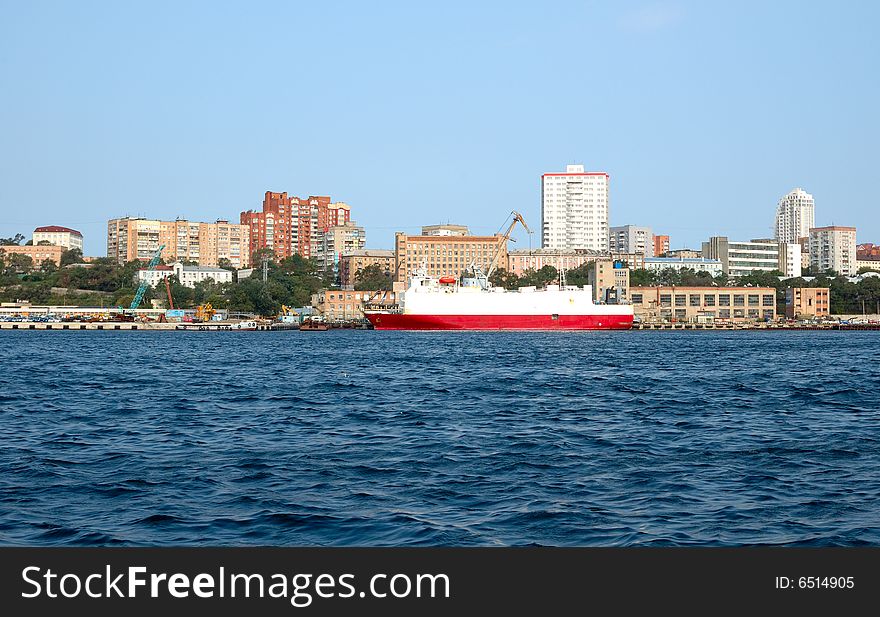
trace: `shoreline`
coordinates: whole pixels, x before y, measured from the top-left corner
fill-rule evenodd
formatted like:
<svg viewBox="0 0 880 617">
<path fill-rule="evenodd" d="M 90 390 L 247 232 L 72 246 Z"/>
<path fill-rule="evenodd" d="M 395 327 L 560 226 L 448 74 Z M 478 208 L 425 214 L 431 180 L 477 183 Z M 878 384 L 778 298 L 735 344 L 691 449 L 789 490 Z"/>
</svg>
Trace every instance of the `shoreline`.
<svg viewBox="0 0 880 617">
<path fill-rule="evenodd" d="M 800 325 L 754 324 L 711 324 L 689 323 L 643 323 L 633 325 L 628 331 L 809 331 L 880 331 L 880 324 L 822 324 Z M 24 331 L 177 331 L 177 323 L 123 322 L 77 322 L 0 322 L 0 331 L 11 330 Z M 258 324 L 256 331 L 284 331 L 299 330 L 298 326 L 282 323 Z M 489 332 L 514 332 L 518 330 L 442 330 L 446 332 L 477 331 Z M 333 327 L 329 330 L 347 329 L 372 330 L 371 327 Z M 537 330 L 546 332 L 555 330 Z M 564 330 L 570 332 L 580 330 Z"/>
</svg>

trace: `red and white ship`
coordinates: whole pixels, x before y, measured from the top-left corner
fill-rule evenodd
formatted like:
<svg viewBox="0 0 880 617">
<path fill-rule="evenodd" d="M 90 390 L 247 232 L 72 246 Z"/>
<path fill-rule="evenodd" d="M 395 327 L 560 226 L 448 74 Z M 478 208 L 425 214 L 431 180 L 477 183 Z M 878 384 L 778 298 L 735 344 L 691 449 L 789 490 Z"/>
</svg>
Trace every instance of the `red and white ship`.
<svg viewBox="0 0 880 617">
<path fill-rule="evenodd" d="M 615 304 L 598 304 L 594 302 L 591 286 L 549 285 L 545 288 L 523 287 L 516 290 L 508 290 L 492 286 L 488 280 L 497 259 L 497 252 L 485 276 L 472 265 L 470 274 L 459 279 L 449 276 L 437 278 L 427 276 L 424 266 L 411 277 L 408 288 L 402 293 L 398 304 L 393 306 L 368 305 L 363 313 L 376 329 L 387 330 L 561 330 L 630 329 L 633 321 L 633 305 Z M 525 225 L 520 215 L 514 213 L 514 221 L 506 234 L 499 239 L 506 242 L 517 220 Z"/>
</svg>

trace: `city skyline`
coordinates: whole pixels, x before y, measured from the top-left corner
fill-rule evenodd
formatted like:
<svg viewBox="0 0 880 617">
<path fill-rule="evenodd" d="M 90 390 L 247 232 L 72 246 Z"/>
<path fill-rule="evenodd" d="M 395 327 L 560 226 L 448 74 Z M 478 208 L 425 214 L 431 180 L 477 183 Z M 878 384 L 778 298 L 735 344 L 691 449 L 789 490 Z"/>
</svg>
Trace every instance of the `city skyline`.
<svg viewBox="0 0 880 617">
<path fill-rule="evenodd" d="M 880 93 L 870 64 L 878 49 L 869 29 L 880 13 L 876 6 L 852 4 L 830 13 L 818 4 L 785 3 L 728 7 L 686 2 L 633 2 L 620 5 L 561 4 L 549 15 L 542 6 L 480 5 L 362 7 L 351 3 L 341 11 L 268 3 L 245 7 L 201 3 L 131 7 L 102 3 L 45 6 L 9 5 L 0 32 L 0 54 L 16 61 L 0 64 L 0 76 L 15 94 L 0 101 L 0 111 L 8 127 L 0 153 L 0 236 L 29 235 L 37 225 L 63 225 L 82 231 L 87 255 L 102 255 L 106 221 L 127 215 L 209 222 L 259 208 L 264 191 L 323 196 L 351 204 L 372 248 L 393 249 L 394 233 L 440 222 L 464 223 L 476 234 L 494 233 L 514 208 L 536 229 L 541 225 L 540 175 L 576 164 L 611 175 L 609 224 L 647 226 L 672 238 L 672 248 L 695 247 L 713 235 L 742 239 L 772 237 L 777 202 L 797 186 L 816 198 L 816 226 L 856 226 L 860 243 L 880 241 L 872 183 L 879 129 L 873 109 Z M 308 24 L 321 44 L 294 47 L 266 32 L 266 24 Z M 802 46 L 788 44 L 781 32 L 796 31 Z M 529 239 L 518 231 L 516 249 L 529 248 Z M 530 247 L 542 245 L 536 232 Z"/>
</svg>

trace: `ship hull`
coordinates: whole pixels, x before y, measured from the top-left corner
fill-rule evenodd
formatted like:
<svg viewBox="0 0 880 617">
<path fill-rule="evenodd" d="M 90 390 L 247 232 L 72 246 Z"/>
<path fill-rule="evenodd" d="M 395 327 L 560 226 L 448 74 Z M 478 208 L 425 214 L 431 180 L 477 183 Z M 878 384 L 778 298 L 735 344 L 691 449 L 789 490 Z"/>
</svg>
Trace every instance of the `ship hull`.
<svg viewBox="0 0 880 617">
<path fill-rule="evenodd" d="M 607 330 L 630 329 L 633 321 L 633 314 L 556 315 L 455 315 L 451 314 L 435 315 L 399 313 L 369 313 L 365 315 L 377 330 Z"/>
</svg>

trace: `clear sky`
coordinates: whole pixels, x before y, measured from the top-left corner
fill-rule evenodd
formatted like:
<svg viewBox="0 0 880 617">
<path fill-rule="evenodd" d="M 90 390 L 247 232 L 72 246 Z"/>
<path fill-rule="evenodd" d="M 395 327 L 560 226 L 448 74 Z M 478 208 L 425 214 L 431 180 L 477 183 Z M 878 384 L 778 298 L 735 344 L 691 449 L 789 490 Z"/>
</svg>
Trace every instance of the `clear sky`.
<svg viewBox="0 0 880 617">
<path fill-rule="evenodd" d="M 475 232 L 496 232 L 512 209 L 521 211 L 534 230 L 540 229 L 540 175 L 576 162 L 611 175 L 611 225 L 642 224 L 672 236 L 672 247 L 695 246 L 712 234 L 741 239 L 770 236 L 776 201 L 793 187 L 802 187 L 816 197 L 816 224 L 855 225 L 859 241 L 880 243 L 880 202 L 876 182 L 880 165 L 880 2 L 512 2 L 117 2 L 0 0 L 0 236 L 31 232 L 36 225 L 56 224 L 79 228 L 86 236 L 86 254 L 104 255 L 106 219 L 126 215 L 212 221 L 258 207 L 265 190 L 330 196 L 351 204 L 354 219 L 365 227 L 370 248 L 392 248 L 394 231 L 445 221 L 470 225 Z M 517 248 L 528 248 L 529 239 L 521 233 Z"/>
</svg>

